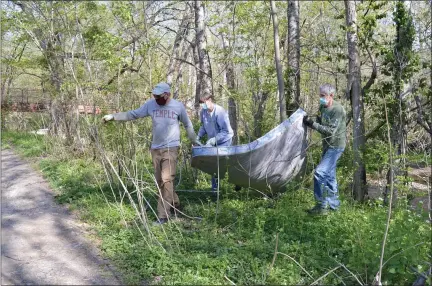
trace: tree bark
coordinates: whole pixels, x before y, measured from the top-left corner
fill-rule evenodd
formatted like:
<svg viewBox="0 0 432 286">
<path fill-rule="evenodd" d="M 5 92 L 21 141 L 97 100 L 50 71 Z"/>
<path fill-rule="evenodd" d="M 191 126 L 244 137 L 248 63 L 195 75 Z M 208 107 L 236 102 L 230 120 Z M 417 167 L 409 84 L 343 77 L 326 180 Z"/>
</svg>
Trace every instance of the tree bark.
<svg viewBox="0 0 432 286">
<path fill-rule="evenodd" d="M 195 43 L 192 47 L 193 56 L 195 68 L 195 79 L 196 77 L 195 86 L 195 104 L 194 104 L 196 116 L 198 119 L 199 111 L 199 102 L 201 95 L 201 91 L 202 83 L 201 85 L 202 79 L 202 74 L 199 69 L 199 62 L 200 64 L 197 46 Z"/>
<path fill-rule="evenodd" d="M 275 54 L 274 59 L 275 57 L 275 63 L 277 75 L 278 86 L 279 102 L 280 118 L 280 122 L 283 122 L 287 117 L 286 111 L 285 92 L 284 82 L 280 57 L 279 36 L 278 25 L 277 10 L 276 5 L 274 0 L 270 0 L 271 9 L 271 13 L 273 24 L 274 44 Z"/>
<path fill-rule="evenodd" d="M 394 164 L 390 166 L 388 173 L 394 173 L 394 182 L 392 207 L 396 205 L 397 201 L 397 194 L 400 187 L 400 183 L 406 184 L 407 173 L 405 156 L 407 143 L 407 110 L 406 101 L 403 96 L 407 92 L 402 92 L 404 89 L 404 81 L 411 77 L 410 72 L 406 70 L 414 64 L 410 59 L 409 54 L 413 52 L 413 45 L 414 39 L 410 38 L 409 33 L 409 27 L 414 26 L 413 21 L 409 13 L 406 9 L 403 1 L 399 0 L 396 5 L 396 15 L 394 19 L 396 23 L 396 40 L 394 44 L 393 57 L 394 55 L 393 70 L 394 94 L 394 98 L 391 109 L 393 114 L 392 119 L 393 119 L 392 126 L 391 135 L 395 152 L 395 156 Z M 388 192 L 392 190 L 389 187 L 392 179 L 388 175 L 387 186 L 384 195 L 384 203 L 388 204 Z M 405 180 L 401 181 L 402 176 Z M 403 15 L 403 18 L 398 17 Z"/>
<path fill-rule="evenodd" d="M 208 96 L 213 95 L 212 84 L 212 75 L 210 63 L 210 60 L 207 49 L 206 36 L 205 11 L 205 6 L 203 1 L 195 0 L 194 4 L 195 12 L 196 43 L 197 52 L 199 64 L 199 70 L 197 71 L 200 75 L 199 76 L 200 81 L 196 83 L 200 85 L 200 94 L 195 97 L 199 98 L 201 94 L 205 97 Z M 198 106 L 200 102 L 196 102 L 195 105 Z"/>
<path fill-rule="evenodd" d="M 237 146 L 238 140 L 238 133 L 237 110 L 237 106 L 235 100 L 231 94 L 236 91 L 235 80 L 234 65 L 231 54 L 231 48 L 228 40 L 226 37 L 222 37 L 223 45 L 225 52 L 227 62 L 226 65 L 226 74 L 227 86 L 230 93 L 228 100 L 228 113 L 230 122 L 234 135 L 232 144 Z"/>
<path fill-rule="evenodd" d="M 182 73 L 183 67 L 183 62 L 181 61 L 177 61 L 175 68 L 177 75 L 173 90 L 173 98 L 176 99 L 178 98 L 180 86 L 181 83 L 183 78 L 183 71 Z M 188 45 L 185 41 L 183 44 L 183 51 L 180 58 L 186 61 L 187 60 L 192 49 L 189 44 Z"/>
<path fill-rule="evenodd" d="M 406 167 L 404 156 L 406 152 L 406 140 L 407 136 L 406 125 L 406 108 L 405 103 L 402 98 L 401 85 L 401 71 L 396 71 L 396 84 L 395 103 L 392 108 L 394 112 L 394 116 L 391 131 L 392 144 L 394 147 L 395 154 L 394 164 L 390 166 L 387 175 L 387 183 L 384 195 L 384 203 L 388 205 L 389 192 L 391 191 L 390 186 L 393 182 L 393 194 L 392 207 L 396 206 L 398 198 L 399 185 L 401 184 L 401 180 L 399 178 L 406 175 L 405 169 Z"/>
<path fill-rule="evenodd" d="M 266 102 L 269 95 L 269 93 L 264 91 L 260 88 L 256 93 L 254 96 L 254 101 L 256 105 L 256 113 L 254 117 L 254 139 L 258 139 L 259 138 L 263 135 L 262 132 L 262 121 L 264 117 L 264 111 L 266 106 Z"/>
<path fill-rule="evenodd" d="M 187 9 L 187 2 L 185 6 L 186 9 L 184 13 L 176 35 L 170 60 L 168 67 L 167 76 L 167 83 L 172 86 L 174 74 L 177 73 L 180 66 L 178 59 L 182 53 L 181 49 L 184 45 L 183 44 L 187 38 L 189 32 L 189 28 L 190 18 L 189 9 Z"/>
<path fill-rule="evenodd" d="M 256 79 L 257 83 L 256 89 L 257 90 L 253 91 L 254 117 L 253 133 L 254 139 L 259 139 L 262 135 L 262 121 L 264 117 L 264 113 L 266 106 L 267 100 L 270 94 L 268 90 L 264 90 L 262 77 L 257 76 L 261 74 L 261 67 L 260 69 L 262 63 L 259 58 L 255 57 L 255 65 L 257 68 L 257 75 Z"/>
<path fill-rule="evenodd" d="M 367 193 L 366 184 L 366 172 L 363 160 L 363 154 L 365 145 L 364 126 L 364 112 L 361 88 L 360 59 L 359 60 L 358 43 L 356 22 L 357 20 L 355 0 L 345 0 L 346 23 L 347 27 L 347 37 L 349 61 L 348 89 L 350 93 L 353 117 L 353 147 L 354 155 L 353 162 L 355 169 L 353 181 L 353 191 L 354 199 L 358 201 L 363 201 Z"/>
<path fill-rule="evenodd" d="M 288 67 L 287 71 L 288 75 L 288 95 L 286 99 L 287 105 L 287 112 L 293 112 L 300 107 L 301 103 L 300 94 L 300 41 L 299 18 L 299 0 L 288 0 L 288 7 L 287 11 L 288 17 L 288 43 L 287 47 L 288 59 Z"/>
</svg>

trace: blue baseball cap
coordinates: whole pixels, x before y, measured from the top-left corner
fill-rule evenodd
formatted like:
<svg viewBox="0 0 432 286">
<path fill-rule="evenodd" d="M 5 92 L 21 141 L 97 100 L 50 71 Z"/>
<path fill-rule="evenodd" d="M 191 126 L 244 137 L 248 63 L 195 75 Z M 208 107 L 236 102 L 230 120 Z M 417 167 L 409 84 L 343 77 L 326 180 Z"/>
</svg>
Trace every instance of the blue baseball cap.
<svg viewBox="0 0 432 286">
<path fill-rule="evenodd" d="M 156 85 L 152 91 L 152 94 L 156 95 L 160 95 L 164 93 L 170 93 L 170 87 L 167 83 L 161 82 Z"/>
</svg>

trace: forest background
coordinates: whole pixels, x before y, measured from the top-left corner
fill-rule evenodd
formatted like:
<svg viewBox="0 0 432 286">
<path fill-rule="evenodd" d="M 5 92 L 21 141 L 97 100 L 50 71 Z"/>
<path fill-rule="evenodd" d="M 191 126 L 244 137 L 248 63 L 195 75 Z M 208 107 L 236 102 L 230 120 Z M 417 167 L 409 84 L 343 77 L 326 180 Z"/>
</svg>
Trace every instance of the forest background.
<svg viewBox="0 0 432 286">
<path fill-rule="evenodd" d="M 35 160 L 56 191 L 59 203 L 68 203 L 88 224 L 100 246 L 124 274 L 128 283 L 262 284 L 359 283 L 410 283 L 430 275 L 430 179 L 432 122 L 431 113 L 431 1 L 93 1 L 79 2 L 1 1 L 1 58 L 2 146 L 10 146 Z M 336 98 L 347 110 L 348 143 L 337 170 L 343 204 L 342 211 L 323 219 L 310 219 L 303 211 L 312 205 L 312 173 L 321 155 L 320 139 L 316 132 L 309 132 L 308 165 L 304 176 L 288 184 L 284 193 L 246 188 L 236 192 L 230 183 L 223 181 L 216 197 L 208 193 L 180 193 L 187 215 L 203 217 L 203 221 L 185 220 L 159 230 L 146 223 L 155 217 L 149 206 L 154 207 L 156 188 L 153 182 L 150 156 L 151 120 L 102 125 L 101 114 L 135 109 L 148 99 L 153 86 L 162 80 L 171 84 L 174 98 L 185 104 L 198 131 L 198 97 L 209 92 L 227 110 L 235 134 L 234 144 L 248 143 L 262 136 L 300 107 L 313 116 L 319 107 L 319 84 L 330 83 L 336 87 Z M 181 190 L 209 190 L 209 176 L 190 167 L 190 144 L 183 133 L 176 186 Z M 27 132 L 49 128 L 48 136 L 41 137 Z M 43 112 L 27 112 L 31 103 L 37 103 Z"/>
</svg>

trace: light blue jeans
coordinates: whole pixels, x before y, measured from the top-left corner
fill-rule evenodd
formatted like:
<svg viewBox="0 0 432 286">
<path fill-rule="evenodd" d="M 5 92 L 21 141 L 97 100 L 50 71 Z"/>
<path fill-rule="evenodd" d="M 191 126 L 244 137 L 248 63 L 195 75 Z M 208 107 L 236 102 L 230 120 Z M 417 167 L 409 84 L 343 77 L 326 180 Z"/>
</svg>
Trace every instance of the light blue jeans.
<svg viewBox="0 0 432 286">
<path fill-rule="evenodd" d="M 320 162 L 315 171 L 314 176 L 314 194 L 317 205 L 323 208 L 327 208 L 328 207 L 335 210 L 339 209 L 340 202 L 338 198 L 338 188 L 336 176 L 336 168 L 337 162 L 344 150 L 343 148 L 329 148 L 324 151 Z"/>
</svg>

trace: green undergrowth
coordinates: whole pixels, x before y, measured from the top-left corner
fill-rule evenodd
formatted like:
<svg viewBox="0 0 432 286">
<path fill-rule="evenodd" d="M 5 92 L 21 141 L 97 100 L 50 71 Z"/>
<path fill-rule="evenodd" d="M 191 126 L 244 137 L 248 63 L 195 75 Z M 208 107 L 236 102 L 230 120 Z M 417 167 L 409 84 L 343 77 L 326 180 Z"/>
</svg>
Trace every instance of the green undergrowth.
<svg viewBox="0 0 432 286">
<path fill-rule="evenodd" d="M 16 149 L 22 156 L 31 158 L 32 157 L 38 157 L 46 155 L 46 146 L 44 142 L 44 137 L 39 135 L 26 133 L 12 132 L 8 132 L 2 131 L 1 136 L 2 148 L 9 148 L 12 146 L 16 146 Z"/>
<path fill-rule="evenodd" d="M 202 218 L 202 220 L 182 218 L 159 228 L 150 224 L 148 229 L 142 224 L 126 196 L 120 204 L 123 192 L 117 185 L 112 189 L 106 184 L 102 166 L 98 161 L 90 158 L 72 158 L 59 160 L 46 153 L 43 140 L 33 136 L 11 133 L 2 133 L 2 142 L 9 142 L 21 155 L 38 157 L 40 168 L 57 193 L 56 199 L 78 211 L 82 220 L 92 226 L 100 241 L 100 247 L 124 275 L 126 284 L 167 284 L 310 284 L 330 271 L 319 283 L 324 284 L 347 285 L 371 283 L 378 271 L 382 242 L 387 216 L 387 209 L 378 201 L 358 205 L 343 197 L 341 210 L 324 217 L 309 217 L 304 210 L 313 206 L 313 195 L 310 187 L 311 179 L 302 184 L 290 184 L 284 194 L 266 199 L 256 193 L 243 189 L 237 192 L 225 179 L 221 184 L 221 197 L 218 205 L 214 193 L 178 193 L 188 215 Z M 412 210 L 400 201 L 400 206 L 393 211 L 386 247 L 382 279 L 385 284 L 411 284 L 416 278 L 412 267 L 423 273 L 426 269 L 431 247 L 430 237 L 431 227 L 426 221 L 427 215 L 419 210 Z M 179 188 L 189 188 L 193 186 L 190 173 L 184 171 Z M 153 208 L 157 205 L 149 190 L 144 193 Z M 347 184 L 344 180 L 343 165 L 338 173 L 342 185 Z M 209 184 L 209 179 L 194 188 L 207 189 Z M 148 221 L 154 220 L 154 216 L 148 211 Z"/>
</svg>

